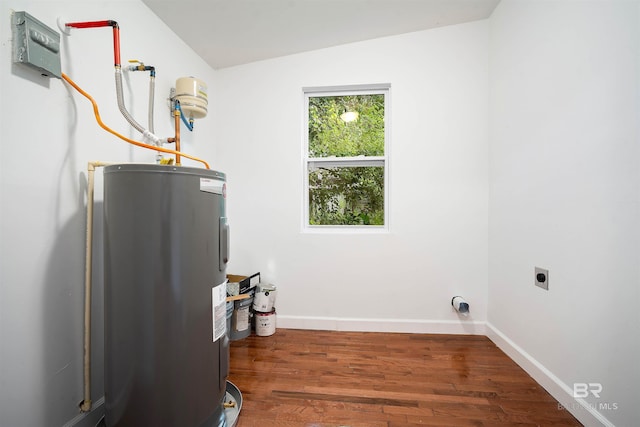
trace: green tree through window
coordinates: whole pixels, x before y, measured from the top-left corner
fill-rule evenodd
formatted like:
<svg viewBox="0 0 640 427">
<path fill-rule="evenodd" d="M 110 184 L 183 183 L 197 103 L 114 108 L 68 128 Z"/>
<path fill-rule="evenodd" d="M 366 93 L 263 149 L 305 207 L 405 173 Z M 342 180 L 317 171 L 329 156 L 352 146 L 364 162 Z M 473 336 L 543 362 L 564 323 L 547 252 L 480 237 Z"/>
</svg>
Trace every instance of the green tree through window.
<svg viewBox="0 0 640 427">
<path fill-rule="evenodd" d="M 320 225 L 345 226 L 343 225 L 385 226 L 385 115 L 386 90 L 368 93 L 342 94 L 307 93 L 308 107 L 307 163 L 308 205 L 308 224 L 313 226 Z"/>
</svg>

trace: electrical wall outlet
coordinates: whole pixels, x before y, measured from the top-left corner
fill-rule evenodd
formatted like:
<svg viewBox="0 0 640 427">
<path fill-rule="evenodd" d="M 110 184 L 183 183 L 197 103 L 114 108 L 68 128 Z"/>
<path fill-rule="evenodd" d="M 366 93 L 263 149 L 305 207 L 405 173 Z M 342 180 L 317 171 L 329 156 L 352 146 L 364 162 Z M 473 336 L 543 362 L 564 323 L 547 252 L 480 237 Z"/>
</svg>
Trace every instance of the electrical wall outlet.
<svg viewBox="0 0 640 427">
<path fill-rule="evenodd" d="M 60 35 L 55 31 L 24 11 L 14 12 L 12 25 L 13 35 L 13 62 L 23 64 L 36 69 L 44 76 L 61 78 L 60 41 Z"/>
<path fill-rule="evenodd" d="M 548 290 L 549 286 L 549 273 L 547 269 L 543 269 L 538 267 L 535 267 L 534 274 L 535 285 L 543 289 Z"/>
</svg>

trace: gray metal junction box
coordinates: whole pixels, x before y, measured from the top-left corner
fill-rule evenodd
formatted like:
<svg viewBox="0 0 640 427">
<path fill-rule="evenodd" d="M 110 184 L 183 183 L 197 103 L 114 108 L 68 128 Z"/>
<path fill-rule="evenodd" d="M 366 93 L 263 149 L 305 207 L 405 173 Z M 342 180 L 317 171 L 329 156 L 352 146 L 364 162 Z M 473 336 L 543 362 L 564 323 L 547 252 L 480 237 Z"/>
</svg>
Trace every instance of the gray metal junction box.
<svg viewBox="0 0 640 427">
<path fill-rule="evenodd" d="M 13 44 L 13 62 L 24 64 L 36 69 L 44 76 L 61 78 L 60 41 L 60 34 L 38 20 L 24 11 L 14 12 L 12 22 Z"/>
</svg>

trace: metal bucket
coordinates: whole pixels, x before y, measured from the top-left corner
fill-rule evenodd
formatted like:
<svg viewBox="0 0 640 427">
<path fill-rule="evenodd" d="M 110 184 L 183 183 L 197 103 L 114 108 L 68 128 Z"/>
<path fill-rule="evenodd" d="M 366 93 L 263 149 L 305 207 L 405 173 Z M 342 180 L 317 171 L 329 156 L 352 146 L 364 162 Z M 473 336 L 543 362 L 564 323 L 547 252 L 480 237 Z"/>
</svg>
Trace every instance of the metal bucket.
<svg viewBox="0 0 640 427">
<path fill-rule="evenodd" d="M 231 320 L 230 339 L 233 341 L 245 338 L 251 334 L 251 315 L 252 317 L 251 309 L 254 298 L 252 294 L 249 298 L 234 301 L 234 308 Z"/>
<path fill-rule="evenodd" d="M 227 335 L 230 339 L 231 323 L 232 317 L 234 309 L 234 302 L 229 300 L 226 304 L 226 327 Z"/>
</svg>

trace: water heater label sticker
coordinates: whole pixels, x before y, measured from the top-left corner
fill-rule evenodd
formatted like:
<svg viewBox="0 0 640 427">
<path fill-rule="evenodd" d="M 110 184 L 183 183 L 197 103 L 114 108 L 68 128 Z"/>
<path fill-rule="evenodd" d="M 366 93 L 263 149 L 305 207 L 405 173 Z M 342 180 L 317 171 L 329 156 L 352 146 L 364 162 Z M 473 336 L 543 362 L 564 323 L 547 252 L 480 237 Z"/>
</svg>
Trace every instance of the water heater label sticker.
<svg viewBox="0 0 640 427">
<path fill-rule="evenodd" d="M 200 178 L 200 191 L 213 193 L 223 195 L 223 190 L 225 186 L 223 181 L 207 178 Z"/>
<path fill-rule="evenodd" d="M 226 332 L 226 279 L 225 282 L 217 286 L 212 288 L 212 308 L 213 330 L 213 340 L 214 342 L 221 338 Z"/>
</svg>

